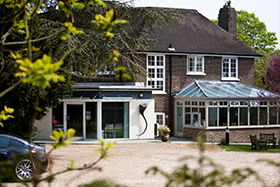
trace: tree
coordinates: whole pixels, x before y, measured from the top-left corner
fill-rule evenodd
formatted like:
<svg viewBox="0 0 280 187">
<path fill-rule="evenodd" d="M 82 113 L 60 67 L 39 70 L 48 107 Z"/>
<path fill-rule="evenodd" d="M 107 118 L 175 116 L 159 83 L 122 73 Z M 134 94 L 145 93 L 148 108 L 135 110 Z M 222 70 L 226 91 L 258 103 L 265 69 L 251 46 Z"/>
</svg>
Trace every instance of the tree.
<svg viewBox="0 0 280 187">
<path fill-rule="evenodd" d="M 260 21 L 258 17 L 256 17 L 254 13 L 249 13 L 244 10 L 236 11 L 237 32 L 236 34 L 238 39 L 256 51 L 263 55 L 263 58 L 259 59 L 255 59 L 255 77 L 254 75 L 255 82 L 255 86 L 259 88 L 265 89 L 266 87 L 264 80 L 264 69 L 265 63 L 264 59 L 272 53 L 280 50 L 276 49 L 277 40 L 276 33 L 267 31 L 266 26 L 264 22 Z M 215 23 L 218 24 L 218 20 L 211 20 Z"/>
<path fill-rule="evenodd" d="M 72 92 L 70 85 L 75 81 L 80 80 L 92 80 L 101 78 L 105 80 L 105 76 L 99 77 L 98 72 L 108 70 L 114 71 L 114 69 L 118 68 L 115 74 L 115 78 L 120 81 L 126 81 L 141 71 L 145 73 L 142 67 L 138 52 L 146 49 L 155 41 L 142 37 L 141 39 L 142 26 L 145 25 L 146 32 L 152 32 L 154 23 L 159 21 L 166 22 L 176 17 L 176 13 L 168 12 L 161 10 L 155 11 L 151 9 L 134 8 L 126 4 L 108 0 L 106 8 L 101 2 L 93 4 L 89 1 L 73 2 L 68 5 L 51 0 L 53 1 L 46 1 L 47 8 L 36 8 L 46 12 L 32 17 L 28 23 L 28 28 L 31 40 L 21 45 L 17 45 L 17 41 L 25 41 L 24 27 L 18 27 L 15 31 L 12 22 L 19 23 L 16 16 L 11 20 L 8 13 L 12 10 L 5 4 L 1 4 L 2 15 L 1 20 L 1 37 L 2 71 L 0 80 L 4 80 L 0 86 L 1 91 L 8 89 L 12 85 L 19 84 L 19 78 L 12 76 L 18 69 L 8 52 L 24 51 L 26 48 L 31 50 L 32 56 L 28 53 L 22 53 L 22 58 L 27 57 L 30 59 L 41 59 L 45 53 L 51 57 L 53 62 L 64 61 L 57 73 L 64 76 L 65 81 L 54 84 L 40 92 L 38 106 L 41 110 L 37 112 L 36 119 L 39 120 L 45 115 L 49 108 L 54 107 L 60 100 L 70 96 Z M 21 84 L 0 99 L 0 105 L 6 105 L 16 109 L 14 113 L 15 118 L 9 120 L 3 130 L 12 132 L 16 132 L 20 135 L 26 136 L 33 117 L 33 110 L 25 110 L 32 108 L 36 104 L 35 100 L 37 91 L 37 87 L 29 84 Z M 40 6 L 37 4 L 32 4 L 27 8 L 31 10 Z M 121 24 L 117 24 L 125 22 L 116 20 L 128 20 L 127 25 Z M 53 7 L 59 7 L 65 11 L 58 11 Z M 106 22 L 101 24 L 104 19 L 111 20 Z M 114 76 L 107 76 L 111 81 Z M 20 8 L 15 13 L 15 15 L 19 14 Z M 96 17 L 94 24 L 91 20 Z M 74 5 L 81 8 L 74 9 Z"/>
<path fill-rule="evenodd" d="M 264 66 L 264 73 L 265 71 L 264 81 L 267 86 L 267 89 L 271 92 L 273 93 L 274 97 L 277 97 L 275 98 L 279 99 L 280 89 L 280 53 L 273 53 L 275 54 L 271 54 L 271 56 L 266 58 L 266 66 Z"/>
<path fill-rule="evenodd" d="M 1 18 L 0 23 L 1 27 L 1 31 L 0 35 L 1 39 L 0 51 L 1 59 L 1 64 L 0 68 L 1 74 L 1 89 L 0 94 L 1 102 L 9 102 L 10 105 L 14 97 L 12 97 L 7 100 L 6 96 L 12 95 L 17 98 L 19 93 L 11 92 L 17 87 L 25 95 L 19 99 L 26 99 L 26 103 L 31 105 L 25 106 L 25 110 L 19 111 L 20 112 L 32 111 L 31 116 L 25 127 L 29 130 L 29 142 L 31 142 L 34 122 L 38 113 L 42 111 L 40 104 L 40 99 L 52 100 L 52 93 L 58 97 L 57 91 L 59 92 L 61 88 L 58 82 L 64 82 L 68 77 L 61 74 L 61 67 L 63 67 L 63 62 L 70 53 L 81 48 L 89 42 L 85 41 L 80 42 L 79 45 L 72 46 L 57 59 L 53 58 L 49 55 L 39 53 L 34 43 L 58 37 L 62 40 L 70 39 L 77 34 L 82 34 L 83 32 L 75 28 L 71 22 L 66 22 L 61 26 L 59 31 L 46 36 L 38 35 L 34 36 L 33 29 L 40 6 L 42 6 L 42 1 L 25 0 L 19 1 L 10 0 L 4 1 L 0 1 Z M 117 24 L 125 23 L 127 21 L 121 20 L 117 20 L 115 10 L 108 10 L 105 17 L 98 13 L 94 22 L 96 25 L 96 34 L 101 34 L 105 33 L 108 36 L 113 37 L 112 29 Z M 99 159 L 88 166 L 83 166 L 77 169 L 72 165 L 63 171 L 43 178 L 38 177 L 35 171 L 33 185 L 36 186 L 43 181 L 47 181 L 51 182 L 54 176 L 72 170 L 78 170 L 89 169 L 93 167 L 102 159 L 106 157 L 108 149 L 114 145 L 111 143 L 105 146 L 103 141 L 101 141 L 101 155 Z M 69 144 L 71 138 L 76 131 L 70 128 L 67 133 L 54 131 L 52 138 L 54 139 L 53 149 Z M 77 2 L 77 0 L 59 2 L 60 10 L 63 10 L 66 16 L 70 16 L 72 10 L 76 8 L 82 9 L 85 5 Z M 1 127 L 3 125 L 2 121 L 8 119 L 13 111 L 5 106 L 0 116 Z M 109 58 L 109 62 L 117 61 L 118 52 L 115 48 Z M 95 0 L 101 6 L 107 6 L 100 0 Z M 47 111 L 45 105 L 50 106 L 49 102 L 43 103 L 44 111 Z M 93 0 L 87 3 L 93 4 Z M 29 160 L 33 161 L 32 155 Z M 2 187 L 2 176 L 0 183 Z M 30 147 L 30 156 L 32 151 Z"/>
<path fill-rule="evenodd" d="M 275 51 L 276 47 L 276 44 L 278 44 L 277 40 L 276 33 L 267 31 L 267 29 L 265 23 L 261 21 L 256 17 L 254 13 L 249 13 L 246 11 L 242 10 L 240 11 L 236 11 L 237 17 L 236 16 L 237 24 L 237 39 L 238 39 L 256 51 L 263 55 L 268 55 Z"/>
</svg>

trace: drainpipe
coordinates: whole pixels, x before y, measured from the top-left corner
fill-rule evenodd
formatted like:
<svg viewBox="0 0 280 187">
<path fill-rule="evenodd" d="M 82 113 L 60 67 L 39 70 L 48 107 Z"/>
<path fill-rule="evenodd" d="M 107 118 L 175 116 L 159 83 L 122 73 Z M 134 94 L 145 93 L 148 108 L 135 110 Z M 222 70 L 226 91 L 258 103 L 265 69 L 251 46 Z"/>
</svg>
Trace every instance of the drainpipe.
<svg viewBox="0 0 280 187">
<path fill-rule="evenodd" d="M 172 121 L 172 55 L 170 55 L 169 58 L 170 74 L 169 72 L 170 79 L 170 83 L 169 98 L 169 125 L 171 125 Z M 168 49 L 171 51 L 173 51 L 176 49 L 172 48 L 172 45 L 171 42 Z M 171 134 L 172 136 L 174 132 L 174 125 L 172 125 L 172 128 L 173 130 Z"/>
</svg>

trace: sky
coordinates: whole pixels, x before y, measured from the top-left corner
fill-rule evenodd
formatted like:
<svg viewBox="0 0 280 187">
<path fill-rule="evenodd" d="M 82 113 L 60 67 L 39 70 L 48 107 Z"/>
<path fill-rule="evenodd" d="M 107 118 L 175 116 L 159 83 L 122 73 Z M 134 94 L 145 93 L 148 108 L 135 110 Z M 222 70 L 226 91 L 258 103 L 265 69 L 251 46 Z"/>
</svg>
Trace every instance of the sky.
<svg viewBox="0 0 280 187">
<path fill-rule="evenodd" d="M 271 32 L 275 32 L 278 39 L 278 45 L 275 46 L 280 50 L 280 0 L 231 0 L 231 6 L 237 10 L 245 10 L 250 13 L 254 13 L 257 18 L 261 21 L 265 23 L 267 28 L 267 31 Z M 162 7 L 183 8 L 190 9 L 195 9 L 203 15 L 209 19 L 217 19 L 218 17 L 219 9 L 222 8 L 226 1 L 227 0 L 134 0 L 134 7 L 148 7 L 146 6 Z"/>
</svg>

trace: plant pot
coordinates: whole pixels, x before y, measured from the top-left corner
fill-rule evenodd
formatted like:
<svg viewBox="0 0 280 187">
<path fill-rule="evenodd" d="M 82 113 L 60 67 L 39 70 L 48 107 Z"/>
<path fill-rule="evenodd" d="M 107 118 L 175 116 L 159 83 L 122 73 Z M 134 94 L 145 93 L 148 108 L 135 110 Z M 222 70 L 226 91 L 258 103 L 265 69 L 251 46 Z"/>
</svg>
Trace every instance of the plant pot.
<svg viewBox="0 0 280 187">
<path fill-rule="evenodd" d="M 162 135 L 161 138 L 162 142 L 167 142 L 169 139 L 169 135 Z"/>
</svg>

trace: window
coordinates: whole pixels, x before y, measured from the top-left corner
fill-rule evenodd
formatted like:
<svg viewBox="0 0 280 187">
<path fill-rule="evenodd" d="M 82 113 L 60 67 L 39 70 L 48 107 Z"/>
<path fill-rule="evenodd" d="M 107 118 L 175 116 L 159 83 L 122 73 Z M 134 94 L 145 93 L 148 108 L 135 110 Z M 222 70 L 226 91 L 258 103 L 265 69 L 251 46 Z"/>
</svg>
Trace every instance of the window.
<svg viewBox="0 0 280 187">
<path fill-rule="evenodd" d="M 236 58 L 223 58 L 222 61 L 222 78 L 225 79 L 237 79 L 238 77 L 238 59 Z"/>
<path fill-rule="evenodd" d="M 156 117 L 156 122 L 157 124 L 165 126 L 165 113 L 155 113 Z"/>
<path fill-rule="evenodd" d="M 9 140 L 9 138 L 4 137 L 0 137 L 0 148 L 4 148 L 7 147 Z"/>
<path fill-rule="evenodd" d="M 24 145 L 23 143 L 13 139 L 11 139 L 9 143 L 8 147 L 18 149 L 22 148 Z"/>
<path fill-rule="evenodd" d="M 102 102 L 102 126 L 103 138 L 107 139 L 112 138 L 129 138 L 129 102 Z"/>
<path fill-rule="evenodd" d="M 147 55 L 147 74 L 148 72 L 147 79 L 147 85 L 153 87 L 153 88 L 157 88 L 161 91 L 165 91 L 165 58 L 164 56 L 154 55 Z"/>
<path fill-rule="evenodd" d="M 205 75 L 204 70 L 204 57 L 200 56 L 189 56 L 187 60 L 187 75 Z"/>
</svg>

